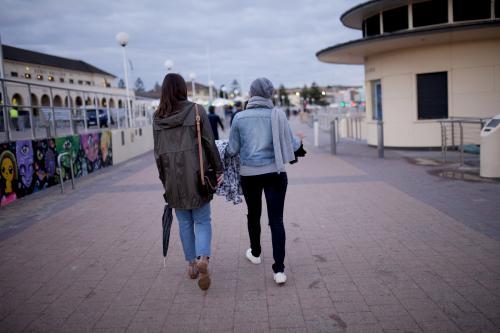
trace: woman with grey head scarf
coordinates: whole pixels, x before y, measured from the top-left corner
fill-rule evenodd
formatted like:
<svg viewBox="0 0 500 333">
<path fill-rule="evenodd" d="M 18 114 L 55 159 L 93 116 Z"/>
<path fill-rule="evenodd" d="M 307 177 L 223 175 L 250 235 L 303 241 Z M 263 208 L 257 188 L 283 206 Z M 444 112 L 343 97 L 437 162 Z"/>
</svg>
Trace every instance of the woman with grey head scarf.
<svg viewBox="0 0 500 333">
<path fill-rule="evenodd" d="M 261 264 L 260 221 L 262 206 L 262 191 L 265 195 L 270 229 L 271 228 L 274 263 L 272 267 L 274 274 L 274 279 L 277 284 L 282 284 L 286 282 L 286 276 L 284 271 L 285 245 L 286 238 L 283 220 L 284 203 L 288 183 L 285 165 L 295 159 L 294 151 L 299 150 L 302 141 L 292 133 L 285 114 L 281 110 L 275 109 L 271 99 L 274 93 L 274 86 L 268 78 L 258 78 L 251 83 L 250 90 L 250 98 L 245 111 L 236 114 L 231 127 L 228 150 L 229 154 L 233 155 L 240 154 L 240 173 L 241 185 L 248 210 L 247 220 L 250 243 L 250 247 L 246 252 L 246 258 L 254 264 Z"/>
</svg>

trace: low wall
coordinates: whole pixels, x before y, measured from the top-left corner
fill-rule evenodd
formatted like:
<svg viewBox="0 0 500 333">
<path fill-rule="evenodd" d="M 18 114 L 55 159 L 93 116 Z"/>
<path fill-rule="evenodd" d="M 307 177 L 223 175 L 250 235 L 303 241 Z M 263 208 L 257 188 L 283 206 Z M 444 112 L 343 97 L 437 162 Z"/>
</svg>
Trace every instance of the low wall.
<svg viewBox="0 0 500 333">
<path fill-rule="evenodd" d="M 57 167 L 57 159 L 59 154 L 67 152 L 72 156 L 75 178 L 87 175 L 99 169 L 123 162 L 148 151 L 153 148 L 152 127 L 136 129 L 122 129 L 66 136 L 48 139 L 32 140 L 21 140 L 0 144 L 0 208 L 20 198 L 56 185 L 60 183 L 60 174 L 65 181 L 71 178 L 71 165 L 68 158 L 63 158 L 61 170 Z"/>
<path fill-rule="evenodd" d="M 118 129 L 112 131 L 113 153 L 113 164 L 117 164 L 131 159 L 153 149 L 153 134 L 152 127 L 146 127 L 142 128 Z"/>
</svg>

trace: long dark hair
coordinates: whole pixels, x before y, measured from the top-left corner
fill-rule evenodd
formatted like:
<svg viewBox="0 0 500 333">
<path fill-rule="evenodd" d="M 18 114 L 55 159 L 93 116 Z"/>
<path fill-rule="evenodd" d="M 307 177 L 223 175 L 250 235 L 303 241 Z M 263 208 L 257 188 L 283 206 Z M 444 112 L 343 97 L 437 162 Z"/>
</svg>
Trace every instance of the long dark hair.
<svg viewBox="0 0 500 333">
<path fill-rule="evenodd" d="M 164 117 L 169 115 L 176 109 L 179 102 L 187 100 L 187 87 L 185 81 L 181 75 L 173 73 L 168 73 L 165 77 L 163 81 L 161 94 L 159 106 L 155 114 L 156 118 Z"/>
</svg>

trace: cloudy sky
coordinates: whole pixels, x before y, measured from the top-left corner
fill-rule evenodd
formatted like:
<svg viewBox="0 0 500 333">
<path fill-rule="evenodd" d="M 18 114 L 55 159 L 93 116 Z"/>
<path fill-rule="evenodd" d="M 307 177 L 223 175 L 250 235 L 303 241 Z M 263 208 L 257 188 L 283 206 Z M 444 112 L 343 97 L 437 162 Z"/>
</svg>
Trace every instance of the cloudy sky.
<svg viewBox="0 0 500 333">
<path fill-rule="evenodd" d="M 361 32 L 343 27 L 338 18 L 345 11 L 363 1 L 357 0 L 257 0 L 250 1 L 218 0 L 79 0 L 0 0 L 0 31 L 2 42 L 6 44 L 61 56 L 84 60 L 119 77 L 123 76 L 121 51 L 115 39 L 116 32 L 125 31 L 131 36 L 127 48 L 133 67 L 130 80 L 131 84 L 140 76 L 149 90 L 155 82 L 161 82 L 165 73 L 164 63 L 167 58 L 174 62 L 174 71 L 188 77 L 189 73 L 195 72 L 200 83 L 208 83 L 209 67 L 216 85 L 229 84 L 235 77 L 246 89 L 253 78 L 266 75 L 277 85 L 281 83 L 288 87 L 310 84 L 314 81 L 320 84 L 361 84 L 363 80 L 362 66 L 323 64 L 316 59 L 315 52 L 340 42 L 360 38 Z"/>
</svg>

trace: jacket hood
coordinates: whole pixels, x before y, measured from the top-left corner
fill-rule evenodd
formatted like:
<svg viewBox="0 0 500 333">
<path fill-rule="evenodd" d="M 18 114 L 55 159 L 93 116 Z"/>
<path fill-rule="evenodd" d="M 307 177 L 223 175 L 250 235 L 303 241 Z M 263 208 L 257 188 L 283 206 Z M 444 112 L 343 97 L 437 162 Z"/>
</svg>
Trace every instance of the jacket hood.
<svg viewBox="0 0 500 333">
<path fill-rule="evenodd" d="M 165 129 L 178 127 L 183 125 L 186 121 L 191 112 L 194 107 L 195 103 L 188 101 L 180 101 L 179 104 L 178 109 L 173 112 L 173 113 L 166 117 L 159 118 L 155 118 L 153 126 L 155 130 Z M 203 108 L 199 107 L 200 112 L 202 112 Z"/>
</svg>

